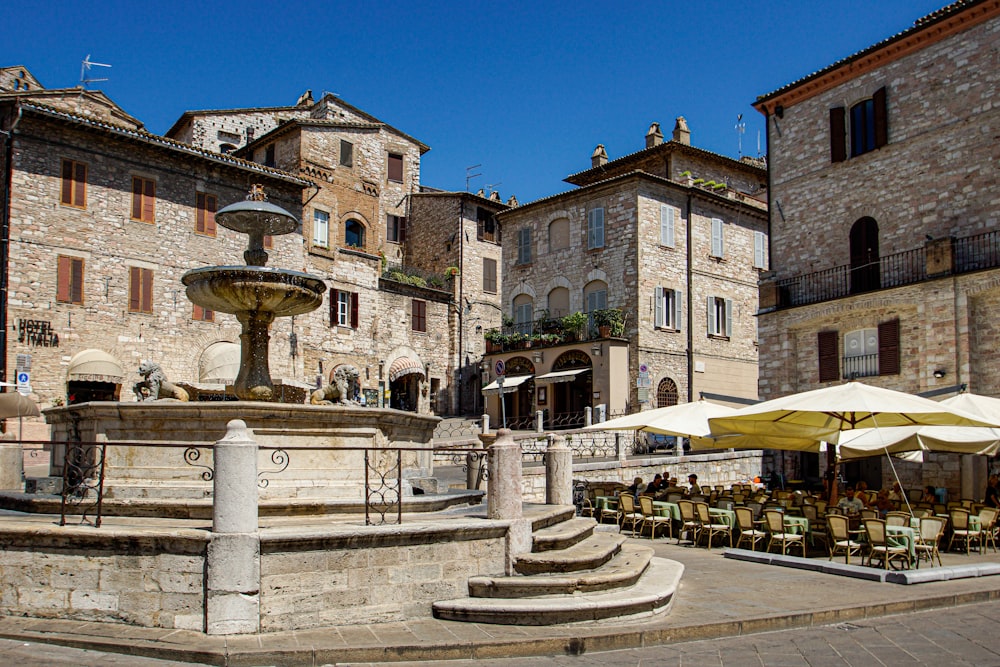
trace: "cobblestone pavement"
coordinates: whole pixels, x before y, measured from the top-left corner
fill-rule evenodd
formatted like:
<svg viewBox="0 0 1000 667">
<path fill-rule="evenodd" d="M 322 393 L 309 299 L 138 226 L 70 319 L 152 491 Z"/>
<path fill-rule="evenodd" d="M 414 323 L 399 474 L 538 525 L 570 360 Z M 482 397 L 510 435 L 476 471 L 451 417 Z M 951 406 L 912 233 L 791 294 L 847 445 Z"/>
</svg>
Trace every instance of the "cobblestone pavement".
<svg viewBox="0 0 1000 667">
<path fill-rule="evenodd" d="M 381 667 L 419 664 L 423 667 L 534 667 L 543 664 L 547 667 L 677 666 L 682 667 L 862 667 L 918 665 L 957 667 L 988 667 L 1000 665 L 1000 604 L 985 603 L 943 610 L 884 617 L 872 620 L 712 640 L 698 641 L 639 649 L 567 656 L 412 663 L 376 663 Z"/>
</svg>

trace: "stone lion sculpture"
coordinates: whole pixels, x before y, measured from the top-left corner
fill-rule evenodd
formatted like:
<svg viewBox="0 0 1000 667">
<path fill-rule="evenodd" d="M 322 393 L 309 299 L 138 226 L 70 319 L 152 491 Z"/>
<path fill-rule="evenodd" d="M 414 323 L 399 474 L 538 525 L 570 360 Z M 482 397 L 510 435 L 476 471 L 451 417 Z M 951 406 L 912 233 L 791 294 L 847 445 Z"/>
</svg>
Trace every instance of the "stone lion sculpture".
<svg viewBox="0 0 1000 667">
<path fill-rule="evenodd" d="M 140 364 L 138 371 L 143 380 L 134 384 L 133 389 L 138 401 L 150 401 L 167 398 L 185 402 L 189 400 L 189 395 L 184 389 L 177 386 L 168 381 L 164 373 L 159 365 L 150 361 L 145 361 Z"/>
<path fill-rule="evenodd" d="M 335 403 L 344 404 L 355 404 L 353 397 L 353 390 L 359 378 L 359 372 L 351 366 L 341 366 L 335 370 L 332 382 L 313 392 L 310 397 L 310 403 L 314 405 L 330 405 Z"/>
</svg>

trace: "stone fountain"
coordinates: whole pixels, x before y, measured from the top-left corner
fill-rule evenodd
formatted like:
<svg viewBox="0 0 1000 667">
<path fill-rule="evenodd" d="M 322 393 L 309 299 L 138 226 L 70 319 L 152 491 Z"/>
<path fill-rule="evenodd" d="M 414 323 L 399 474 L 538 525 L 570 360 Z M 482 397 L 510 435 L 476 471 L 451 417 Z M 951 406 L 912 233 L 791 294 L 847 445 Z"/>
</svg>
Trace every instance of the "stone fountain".
<svg viewBox="0 0 1000 667">
<path fill-rule="evenodd" d="M 242 400 L 270 401 L 274 395 L 268 361 L 270 325 L 275 318 L 299 315 L 313 311 L 321 305 L 326 287 L 321 279 L 301 272 L 266 267 L 268 255 L 263 246 L 265 235 L 284 235 L 295 231 L 299 223 L 289 212 L 267 201 L 262 189 L 255 185 L 247 201 L 235 203 L 218 211 L 214 219 L 220 226 L 249 235 L 249 246 L 244 255 L 247 266 L 218 266 L 195 269 L 184 274 L 182 280 L 189 300 L 198 305 L 219 312 L 234 314 L 242 326 L 240 370 L 234 384 L 235 393 Z"/>
</svg>

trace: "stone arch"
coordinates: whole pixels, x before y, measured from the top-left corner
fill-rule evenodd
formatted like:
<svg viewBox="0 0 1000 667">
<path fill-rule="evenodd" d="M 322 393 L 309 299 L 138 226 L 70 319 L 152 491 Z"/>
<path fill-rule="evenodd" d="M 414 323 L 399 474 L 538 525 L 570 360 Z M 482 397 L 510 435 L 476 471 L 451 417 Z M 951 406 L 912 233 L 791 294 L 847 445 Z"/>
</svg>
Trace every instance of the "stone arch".
<svg viewBox="0 0 1000 667">
<path fill-rule="evenodd" d="M 664 377 L 659 382 L 657 386 L 656 397 L 656 407 L 659 408 L 672 406 L 679 404 L 679 391 L 677 383 L 672 379 L 668 377 Z"/>
</svg>

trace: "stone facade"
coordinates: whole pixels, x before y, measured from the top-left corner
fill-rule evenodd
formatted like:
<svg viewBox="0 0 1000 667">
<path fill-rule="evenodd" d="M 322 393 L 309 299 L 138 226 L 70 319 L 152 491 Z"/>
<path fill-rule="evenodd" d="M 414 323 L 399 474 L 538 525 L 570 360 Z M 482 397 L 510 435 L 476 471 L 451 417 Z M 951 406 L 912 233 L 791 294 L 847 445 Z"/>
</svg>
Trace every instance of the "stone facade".
<svg viewBox="0 0 1000 667">
<path fill-rule="evenodd" d="M 758 100 L 755 106 L 767 116 L 771 214 L 770 227 L 772 276 L 762 286 L 760 392 L 767 399 L 858 376 L 871 383 L 912 393 L 963 385 L 975 393 L 999 395 L 996 321 L 1000 315 L 1000 260 L 996 253 L 998 182 L 996 128 L 1000 126 L 1000 112 L 992 102 L 999 80 L 995 54 L 1000 46 L 1000 8 L 989 2 L 962 2 L 916 22 L 912 28 Z M 898 320 L 898 337 L 898 370 L 878 365 L 859 369 L 849 345 L 860 333 Z M 978 497 L 985 485 L 985 464 L 979 462 L 975 474 L 960 475 L 946 465 L 927 465 L 908 477 L 911 484 L 946 486 L 952 496 Z M 819 333 L 836 337 L 836 358 L 820 380 Z M 891 482 L 891 470 L 872 464 L 869 485 Z M 874 142 L 861 122 L 868 114 L 874 116 Z M 863 471 L 848 466 L 848 475 L 857 478 Z M 888 354 L 878 335 L 878 354 Z"/>
</svg>

